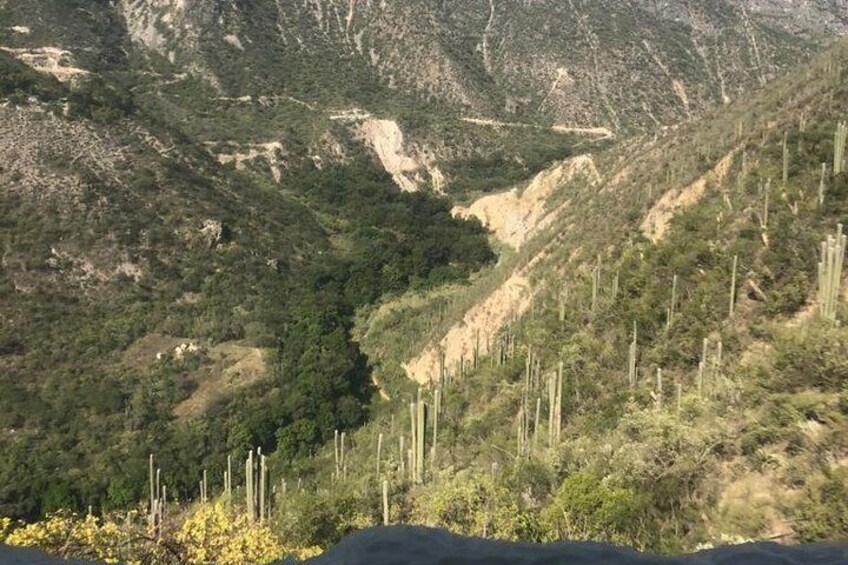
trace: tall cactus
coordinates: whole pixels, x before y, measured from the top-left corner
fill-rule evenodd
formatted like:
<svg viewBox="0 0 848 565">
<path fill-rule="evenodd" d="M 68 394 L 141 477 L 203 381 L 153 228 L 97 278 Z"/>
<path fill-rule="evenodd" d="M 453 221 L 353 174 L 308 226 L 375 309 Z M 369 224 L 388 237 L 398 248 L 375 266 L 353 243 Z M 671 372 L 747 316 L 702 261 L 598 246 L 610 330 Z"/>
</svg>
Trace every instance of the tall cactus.
<svg viewBox="0 0 848 565">
<path fill-rule="evenodd" d="M 637 349 L 637 331 L 636 324 L 634 321 L 632 339 L 629 349 L 629 357 L 628 361 L 629 377 L 629 385 L 630 389 L 634 389 L 637 381 L 637 369 L 636 365 Z"/>
<path fill-rule="evenodd" d="M 704 337 L 702 345 L 702 354 L 698 369 L 698 392 L 699 398 L 703 398 L 704 391 L 706 366 L 707 362 L 707 354 L 709 342 L 708 338 Z"/>
<path fill-rule="evenodd" d="M 254 456 L 252 448 L 245 463 L 245 497 L 248 520 L 252 523 L 255 519 L 255 504 L 254 481 Z"/>
<path fill-rule="evenodd" d="M 383 433 L 379 433 L 378 438 L 376 452 L 376 476 L 379 477 L 381 469 L 381 458 L 383 438 Z"/>
<path fill-rule="evenodd" d="M 541 403 L 541 399 L 539 396 L 536 400 L 535 415 L 534 421 L 533 438 L 533 448 L 535 451 L 538 447 L 538 441 L 540 422 Z"/>
<path fill-rule="evenodd" d="M 232 457 L 228 453 L 227 458 L 227 477 L 225 489 L 228 503 L 231 501 L 232 497 Z"/>
<path fill-rule="evenodd" d="M 602 264 L 601 263 L 601 256 L 598 254 L 597 263 L 593 271 L 592 288 L 592 300 L 591 307 L 593 314 L 596 309 L 598 301 L 600 285 Z"/>
<path fill-rule="evenodd" d="M 415 401 L 409 403 L 410 421 L 410 443 L 411 447 L 409 451 L 409 471 L 410 477 L 413 482 L 416 480 L 416 474 L 417 466 L 415 460 L 417 441 L 417 418 L 416 409 L 417 405 Z"/>
<path fill-rule="evenodd" d="M 422 483 L 424 478 L 425 430 L 425 404 L 421 396 L 423 391 L 419 388 L 418 393 L 417 400 L 410 403 L 410 424 L 411 436 L 410 463 L 410 472 L 413 482 L 418 484 Z"/>
<path fill-rule="evenodd" d="M 667 310 L 666 328 L 669 329 L 672 325 L 675 313 L 676 308 L 677 294 L 678 280 L 678 276 L 675 274 L 673 277 L 671 293 L 671 297 L 670 304 Z"/>
<path fill-rule="evenodd" d="M 148 519 L 151 530 L 155 524 L 155 513 L 156 495 L 154 477 L 154 455 L 150 453 L 149 458 L 149 508 Z"/>
<path fill-rule="evenodd" d="M 738 263 L 738 255 L 734 255 L 732 272 L 731 281 L 730 293 L 729 306 L 729 317 L 733 319 L 735 312 L 736 294 Z"/>
<path fill-rule="evenodd" d="M 438 435 L 439 417 L 441 409 L 441 390 L 437 387 L 434 391 L 432 416 L 433 414 L 432 438 L 431 455 L 432 465 L 435 470 L 438 440 Z"/>
<path fill-rule="evenodd" d="M 656 382 L 656 390 L 652 392 L 652 396 L 655 402 L 655 408 L 657 411 L 661 411 L 663 407 L 663 386 L 662 369 L 657 367 Z"/>
<path fill-rule="evenodd" d="M 259 501 L 258 507 L 260 524 L 264 524 L 266 519 L 266 484 L 267 476 L 266 455 L 259 455 L 260 462 L 259 485 L 258 493 Z"/>
<path fill-rule="evenodd" d="M 342 475 L 342 479 L 346 480 L 347 476 L 346 451 L 346 432 L 342 432 L 340 438 L 340 455 Z"/>
<path fill-rule="evenodd" d="M 845 171 L 845 158 L 846 140 L 848 140 L 848 123 L 844 122 L 839 122 L 835 135 L 834 150 L 834 161 L 833 165 L 834 175 L 839 175 Z"/>
<path fill-rule="evenodd" d="M 825 199 L 826 185 L 827 167 L 827 163 L 822 163 L 821 175 L 818 196 L 818 204 L 820 207 L 823 206 Z"/>
<path fill-rule="evenodd" d="M 385 526 L 389 525 L 390 521 L 389 507 L 388 486 L 388 480 L 382 480 L 382 492 L 383 514 L 383 525 Z"/>
<path fill-rule="evenodd" d="M 611 292 L 611 296 L 613 301 L 617 300 L 619 292 L 620 286 L 620 272 L 617 270 L 614 276 L 612 284 Z"/>
<path fill-rule="evenodd" d="M 399 468 L 401 480 L 405 480 L 406 470 L 406 457 L 405 438 L 402 434 L 399 439 Z"/>
<path fill-rule="evenodd" d="M 676 383 L 677 412 L 680 413 L 682 409 L 682 389 L 683 385 L 679 382 Z"/>
<path fill-rule="evenodd" d="M 338 428 L 334 432 L 334 464 L 335 462 L 334 480 L 338 480 L 341 475 L 341 463 L 339 443 L 340 435 Z"/>
<path fill-rule="evenodd" d="M 788 183 L 789 171 L 789 157 L 788 136 L 788 132 L 785 131 L 783 141 L 783 163 L 782 178 L 783 188 L 785 189 Z"/>
<path fill-rule="evenodd" d="M 828 236 L 826 240 L 821 243 L 821 260 L 818 265 L 818 295 L 819 309 L 822 317 L 832 321 L 836 320 L 836 308 L 841 288 L 842 272 L 847 236 L 843 234 L 843 225 L 838 223 L 836 236 Z"/>
<path fill-rule="evenodd" d="M 558 294 L 558 318 L 560 323 L 563 323 L 565 321 L 567 301 L 568 299 L 568 287 L 564 286 L 563 287 Z"/>
<path fill-rule="evenodd" d="M 559 444 L 561 435 L 562 419 L 562 390 L 563 382 L 564 364 L 561 360 L 558 366 L 558 370 L 550 376 L 548 384 L 549 409 L 548 420 L 549 427 L 548 431 L 549 445 L 552 447 Z"/>
<path fill-rule="evenodd" d="M 416 457 L 417 469 L 417 482 L 421 484 L 424 480 L 425 443 L 425 434 L 426 425 L 425 421 L 426 415 L 426 406 L 419 392 L 419 396 L 418 400 L 417 413 L 418 423 L 417 428 L 419 431 Z"/>
</svg>

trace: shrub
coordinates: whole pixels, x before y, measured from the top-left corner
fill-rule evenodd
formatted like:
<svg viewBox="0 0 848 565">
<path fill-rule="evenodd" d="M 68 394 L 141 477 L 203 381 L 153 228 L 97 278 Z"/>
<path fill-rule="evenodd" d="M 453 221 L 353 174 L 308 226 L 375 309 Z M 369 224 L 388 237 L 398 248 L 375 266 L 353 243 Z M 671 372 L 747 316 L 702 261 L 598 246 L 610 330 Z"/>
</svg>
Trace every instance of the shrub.
<svg viewBox="0 0 848 565">
<path fill-rule="evenodd" d="M 796 523 L 796 531 L 803 542 L 848 540 L 848 478 L 844 470 L 830 476 L 820 489 L 808 489 L 808 495 L 798 513 Z"/>
<path fill-rule="evenodd" d="M 511 540 L 520 540 L 535 539 L 539 534 L 533 515 L 523 510 L 513 492 L 495 483 L 491 476 L 482 472 L 469 472 L 458 473 L 448 483 L 426 489 L 417 495 L 413 502 L 412 522 L 428 526 L 445 528 L 457 534 L 483 536 Z"/>
<path fill-rule="evenodd" d="M 611 488 L 602 483 L 597 477 L 583 473 L 577 473 L 565 480 L 549 505 L 543 510 L 541 518 L 546 537 L 551 540 L 569 539 L 602 540 L 645 548 L 651 538 L 649 525 L 650 500 L 646 495 L 622 488 Z"/>
<path fill-rule="evenodd" d="M 848 376 L 848 342 L 844 328 L 834 328 L 821 324 L 811 326 L 802 332 L 789 332 L 777 338 L 775 345 L 774 373 L 770 382 L 781 389 L 793 391 L 809 387 L 814 387 L 830 391 L 839 391 Z"/>
</svg>

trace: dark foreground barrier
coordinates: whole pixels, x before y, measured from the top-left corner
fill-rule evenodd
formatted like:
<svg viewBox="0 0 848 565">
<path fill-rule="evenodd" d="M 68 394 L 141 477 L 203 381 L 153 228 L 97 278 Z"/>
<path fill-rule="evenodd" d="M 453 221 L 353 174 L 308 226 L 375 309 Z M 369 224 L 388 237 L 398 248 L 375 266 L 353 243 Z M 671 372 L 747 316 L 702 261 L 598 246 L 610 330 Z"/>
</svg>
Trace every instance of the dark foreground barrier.
<svg viewBox="0 0 848 565">
<path fill-rule="evenodd" d="M 320 557 L 307 561 L 306 565 L 602 565 L 848 565 L 848 545 L 825 544 L 801 546 L 782 546 L 771 543 L 750 544 L 725 547 L 682 557 L 656 557 L 603 544 L 569 542 L 545 545 L 504 542 L 457 536 L 444 531 L 417 527 L 374 528 L 350 535 Z"/>
<path fill-rule="evenodd" d="M 96 565 L 90 562 L 71 560 L 65 560 L 52 556 L 48 556 L 41 552 L 35 549 L 10 547 L 5 545 L 0 545 L 0 565 Z"/>
<path fill-rule="evenodd" d="M 385 528 L 374 528 L 350 535 L 320 557 L 307 561 L 303 565 L 848 565 L 848 544 L 825 544 L 798 546 L 782 546 L 771 543 L 750 544 L 724 547 L 688 556 L 674 557 L 658 557 L 597 543 L 579 543 L 569 542 L 545 545 L 504 542 L 457 536 L 444 531 L 417 527 L 398 526 Z M 0 565 L 94 565 L 83 561 L 65 561 L 34 550 L 0 546 Z"/>
</svg>

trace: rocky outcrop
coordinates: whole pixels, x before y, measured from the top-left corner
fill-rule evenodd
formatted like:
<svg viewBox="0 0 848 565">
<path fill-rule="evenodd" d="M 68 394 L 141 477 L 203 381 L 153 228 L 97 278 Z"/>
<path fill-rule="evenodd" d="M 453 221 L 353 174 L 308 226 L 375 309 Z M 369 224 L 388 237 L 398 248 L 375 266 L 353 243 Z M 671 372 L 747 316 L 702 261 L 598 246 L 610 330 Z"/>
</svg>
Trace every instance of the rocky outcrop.
<svg viewBox="0 0 848 565">
<path fill-rule="evenodd" d="M 75 82 L 88 75 L 88 71 L 74 66 L 73 55 L 68 51 L 57 47 L 45 46 L 47 47 L 13 49 L 9 48 L 0 48 L 16 57 L 20 61 L 39 71 L 52 75 L 61 82 Z"/>
<path fill-rule="evenodd" d="M 578 176 L 584 177 L 587 182 L 594 184 L 600 182 L 600 176 L 590 155 L 582 155 L 562 162 L 540 173 L 522 190 L 517 187 L 507 192 L 482 197 L 467 208 L 459 206 L 455 207 L 452 212 L 455 216 L 466 218 L 475 217 L 486 227 L 491 230 L 500 241 L 518 249 L 534 235 L 546 227 L 552 217 L 557 216 L 561 208 L 549 209 L 548 200 L 556 189 Z"/>
</svg>

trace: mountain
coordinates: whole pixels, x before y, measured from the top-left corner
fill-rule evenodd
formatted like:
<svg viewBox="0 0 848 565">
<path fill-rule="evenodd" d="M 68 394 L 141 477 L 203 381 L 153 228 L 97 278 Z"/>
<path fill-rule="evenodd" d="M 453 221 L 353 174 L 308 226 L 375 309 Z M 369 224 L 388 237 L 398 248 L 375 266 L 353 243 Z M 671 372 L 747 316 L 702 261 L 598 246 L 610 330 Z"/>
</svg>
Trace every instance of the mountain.
<svg viewBox="0 0 848 565">
<path fill-rule="evenodd" d="M 524 175 L 537 172 L 554 158 L 566 156 L 563 148 L 537 165 L 531 160 L 548 146 L 574 144 L 533 127 L 545 139 L 532 143 L 502 139 L 518 133 L 512 128 L 484 132 L 495 123 L 553 126 L 581 135 L 598 129 L 618 133 L 669 125 L 701 115 L 710 105 L 728 102 L 806 58 L 847 29 L 845 0 L 805 2 L 800 6 L 778 1 L 635 1 L 473 0 L 466 2 L 344 0 L 203 2 L 153 0 L 109 2 L 51 1 L 37 4 L 8 0 L 0 4 L 0 44 L 20 57 L 60 73 L 95 73 L 126 84 L 147 108 L 225 161 L 270 172 L 275 178 L 307 161 L 344 159 L 344 138 L 351 137 L 332 125 L 341 122 L 359 123 L 369 116 L 399 122 L 402 138 L 393 132 L 390 143 L 407 156 L 404 187 L 463 184 L 463 176 L 442 171 L 455 160 L 494 159 L 500 173 L 516 159 L 528 162 Z M 354 136 L 373 146 L 384 143 L 369 135 L 370 127 L 355 128 Z M 504 177 L 517 182 L 515 173 Z"/>
<path fill-rule="evenodd" d="M 845 2 L 809 2 L 794 8 L 784 2 L 576 1 L 475 0 L 461 4 L 407 0 L 389 3 L 366 0 L 320 0 L 304 2 L 223 2 L 203 4 L 156 1 L 119 3 L 130 38 L 149 56 L 162 56 L 205 79 L 221 92 L 234 97 L 285 92 L 308 100 L 323 97 L 366 103 L 364 88 L 373 83 L 441 102 L 479 116 L 536 119 L 571 125 L 600 126 L 616 129 L 674 122 L 698 113 L 709 103 L 737 98 L 745 87 L 773 78 L 786 64 L 805 56 L 848 26 Z"/>
</svg>

